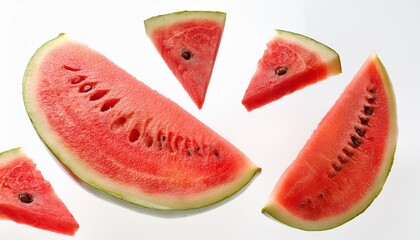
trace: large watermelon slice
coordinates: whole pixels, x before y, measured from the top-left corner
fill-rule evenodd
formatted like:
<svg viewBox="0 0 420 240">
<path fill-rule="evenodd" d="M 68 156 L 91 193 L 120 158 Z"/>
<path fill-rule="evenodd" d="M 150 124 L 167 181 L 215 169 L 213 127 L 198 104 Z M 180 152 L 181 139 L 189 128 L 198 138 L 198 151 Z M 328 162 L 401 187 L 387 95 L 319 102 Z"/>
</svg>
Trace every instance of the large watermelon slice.
<svg viewBox="0 0 420 240">
<path fill-rule="evenodd" d="M 316 82 L 326 79 L 327 77 L 341 73 L 341 65 L 339 56 L 334 50 L 323 44 L 303 35 L 283 30 L 275 30 L 275 34 L 272 40 L 268 42 L 267 48 L 258 63 L 256 72 L 252 78 L 243 98 L 242 103 L 249 112 L 267 104 Z"/>
<path fill-rule="evenodd" d="M 0 153 L 0 218 L 10 219 L 18 223 L 30 225 L 34 227 L 62 234 L 73 235 L 78 230 L 79 226 L 75 219 L 63 203 L 57 196 L 49 182 L 45 180 L 40 171 L 36 169 L 35 163 L 29 159 L 21 148 L 17 148 L 4 152 Z"/>
<path fill-rule="evenodd" d="M 144 21 L 146 32 L 156 48 L 170 69 L 200 110 L 204 102 L 207 90 L 212 73 L 221 40 L 225 22 L 226 14 L 222 12 L 200 11 L 183 11 L 153 17 Z"/>
<path fill-rule="evenodd" d="M 397 127 L 396 104 L 392 86 L 386 70 L 374 52 L 362 67 L 335 104 L 322 120 L 316 130 L 298 155 L 296 159 L 281 177 L 263 211 L 275 218 L 291 226 L 307 230 L 321 230 L 333 228 L 342 224 L 355 217 L 366 209 L 380 192 L 385 182 L 393 162 L 397 139 Z"/>
<path fill-rule="evenodd" d="M 27 112 L 38 134 L 58 159 L 80 179 L 90 185 L 123 200 L 147 207 L 161 209 L 185 209 L 198 208 L 218 202 L 232 195 L 248 183 L 259 170 L 242 152 L 173 102 L 148 87 L 123 70 L 99 53 L 78 42 L 72 40 L 63 34 L 43 45 L 34 55 L 28 65 L 24 76 L 23 95 Z"/>
</svg>

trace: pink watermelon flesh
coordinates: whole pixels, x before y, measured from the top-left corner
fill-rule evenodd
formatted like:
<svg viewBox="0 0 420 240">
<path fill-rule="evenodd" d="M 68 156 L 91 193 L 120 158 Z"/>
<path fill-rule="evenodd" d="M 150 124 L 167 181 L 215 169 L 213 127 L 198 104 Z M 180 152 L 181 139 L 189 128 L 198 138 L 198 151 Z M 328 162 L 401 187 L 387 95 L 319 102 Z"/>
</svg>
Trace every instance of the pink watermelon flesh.
<svg viewBox="0 0 420 240">
<path fill-rule="evenodd" d="M 39 49 L 28 65 L 24 81 L 24 99 L 26 108 L 36 130 L 49 148 L 78 178 L 92 186 L 124 200 L 147 207 L 162 209 L 186 209 L 203 207 L 220 201 L 232 195 L 248 183 L 259 170 L 242 152 L 173 102 L 161 95 L 133 77 L 100 54 L 84 45 L 71 40 L 62 34 Z"/>
<path fill-rule="evenodd" d="M 339 57 L 337 53 L 328 47 L 305 36 L 281 30 L 276 30 L 276 36 L 267 44 L 267 48 L 258 63 L 257 69 L 244 95 L 242 102 L 248 111 L 251 111 L 279 99 L 284 96 L 291 93 L 341 72 L 341 66 Z"/>
<path fill-rule="evenodd" d="M 14 221 L 18 223 L 30 225 L 34 227 L 55 232 L 60 234 L 73 235 L 78 230 L 79 226 L 75 219 L 63 203 L 57 196 L 49 182 L 45 180 L 40 171 L 36 170 L 36 166 L 33 161 L 26 156 L 22 149 L 16 148 L 0 154 L 0 216 Z"/>
<path fill-rule="evenodd" d="M 318 230 L 329 229 L 340 225 L 350 220 L 365 210 L 382 189 L 391 167 L 397 140 L 397 123 L 395 98 L 390 81 L 385 69 L 376 54 L 372 54 L 335 104 L 323 119 L 295 160 L 280 178 L 266 206 L 263 211 L 282 222 L 295 227 L 307 230 Z"/>
<path fill-rule="evenodd" d="M 221 12 L 191 11 L 184 11 L 158 16 L 145 20 L 145 26 L 147 34 L 162 57 L 170 69 L 199 109 L 202 108 L 216 59 L 224 28 L 226 14 Z"/>
</svg>

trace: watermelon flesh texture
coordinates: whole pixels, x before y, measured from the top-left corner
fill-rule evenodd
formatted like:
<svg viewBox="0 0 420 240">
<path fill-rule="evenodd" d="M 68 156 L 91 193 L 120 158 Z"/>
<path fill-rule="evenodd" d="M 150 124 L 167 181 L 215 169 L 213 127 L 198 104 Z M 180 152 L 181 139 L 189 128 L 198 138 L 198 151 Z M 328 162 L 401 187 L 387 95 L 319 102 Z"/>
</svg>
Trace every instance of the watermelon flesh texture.
<svg viewBox="0 0 420 240">
<path fill-rule="evenodd" d="M 156 16 L 148 19 L 144 21 L 146 32 L 149 37 L 167 65 L 200 110 L 203 105 L 213 70 L 224 28 L 226 14 L 222 12 L 198 11 L 185 11 Z"/>
<path fill-rule="evenodd" d="M 71 40 L 64 33 L 43 45 L 34 55 L 28 65 L 23 84 L 25 106 L 35 128 L 42 139 L 59 160 L 83 182 L 123 200 L 146 207 L 167 210 L 200 208 L 220 201 L 232 195 L 246 185 L 260 169 L 234 146 L 173 102 L 151 89 L 117 66 L 99 53 L 78 42 Z"/>
<path fill-rule="evenodd" d="M 256 109 L 305 87 L 325 79 L 330 76 L 341 73 L 341 65 L 339 55 L 332 49 L 308 37 L 298 34 L 282 30 L 276 30 L 274 38 L 267 43 L 267 48 L 258 63 L 257 69 L 243 97 L 242 103 L 249 112 Z"/>
<path fill-rule="evenodd" d="M 57 196 L 49 182 L 45 180 L 40 171 L 36 169 L 35 163 L 29 159 L 21 148 L 17 148 L 1 153 L 0 154 L 0 174 L 1 178 L 0 185 L 0 216 L 6 219 L 12 220 L 18 223 L 25 224 L 38 228 L 68 235 L 74 235 L 79 227 L 77 222 L 61 200 Z"/>
<path fill-rule="evenodd" d="M 263 211 L 278 220 L 294 227 L 306 230 L 321 230 L 333 228 L 342 224 L 357 216 L 366 209 L 380 192 L 384 184 L 392 165 L 397 139 L 397 122 L 395 98 L 390 80 L 384 67 L 374 52 L 362 67 L 335 104 L 323 119 L 295 160 L 280 178 L 274 190 Z"/>
</svg>

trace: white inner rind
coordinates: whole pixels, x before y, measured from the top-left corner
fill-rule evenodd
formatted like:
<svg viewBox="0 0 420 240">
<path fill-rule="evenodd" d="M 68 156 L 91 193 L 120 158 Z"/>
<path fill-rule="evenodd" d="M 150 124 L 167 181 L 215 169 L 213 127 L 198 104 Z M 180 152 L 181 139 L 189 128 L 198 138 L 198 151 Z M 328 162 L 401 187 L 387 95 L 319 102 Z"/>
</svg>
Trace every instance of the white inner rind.
<svg viewBox="0 0 420 240">
<path fill-rule="evenodd" d="M 152 17 L 144 21 L 145 28 L 146 34 L 150 37 L 154 30 L 164 26 L 168 26 L 172 24 L 185 21 L 198 20 L 210 20 L 219 22 L 225 25 L 226 13 L 222 12 L 202 11 L 183 11 Z"/>
<path fill-rule="evenodd" d="M 331 48 L 326 45 L 306 36 L 288 31 L 282 30 L 275 30 L 274 37 L 285 39 L 287 42 L 294 43 L 307 49 L 311 52 L 317 53 L 322 62 L 326 63 L 328 70 L 328 75 L 335 75 L 341 73 L 341 65 L 339 55 Z"/>
</svg>

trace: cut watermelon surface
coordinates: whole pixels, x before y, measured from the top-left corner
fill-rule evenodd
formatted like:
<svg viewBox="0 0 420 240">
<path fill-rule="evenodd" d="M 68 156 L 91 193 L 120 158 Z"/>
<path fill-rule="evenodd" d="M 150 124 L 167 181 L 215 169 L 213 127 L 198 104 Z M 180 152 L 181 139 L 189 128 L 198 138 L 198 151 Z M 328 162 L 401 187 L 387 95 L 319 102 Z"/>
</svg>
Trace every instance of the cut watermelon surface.
<svg viewBox="0 0 420 240">
<path fill-rule="evenodd" d="M 368 207 L 381 191 L 392 166 L 397 139 L 397 114 L 395 98 L 390 79 L 383 65 L 374 52 L 364 64 L 338 100 L 322 120 L 295 160 L 280 178 L 263 211 L 280 221 L 294 227 L 306 230 L 322 230 L 334 228 L 346 222 L 360 214 Z"/>
<path fill-rule="evenodd" d="M 207 90 L 211 77 L 225 25 L 226 14 L 222 12 L 198 11 L 182 11 L 153 17 L 144 21 L 146 32 L 149 37 L 167 65 L 189 95 L 200 110 L 204 102 Z"/>
<path fill-rule="evenodd" d="M 79 227 L 77 222 L 61 200 L 57 196 L 49 182 L 45 180 L 40 171 L 36 169 L 35 163 L 29 159 L 21 148 L 17 148 L 4 152 L 0 153 L 0 218 L 10 219 L 18 223 L 25 224 L 38 228 L 68 235 L 74 235 Z"/>
<path fill-rule="evenodd" d="M 267 48 L 258 63 L 257 69 L 243 97 L 242 103 L 249 112 L 305 87 L 325 79 L 330 76 L 341 73 L 341 65 L 339 56 L 334 50 L 323 44 L 303 35 L 282 30 L 276 30 L 273 39 L 267 43 Z"/>
<path fill-rule="evenodd" d="M 34 127 L 43 141 L 59 160 L 83 182 L 123 200 L 146 207 L 166 210 L 200 208 L 220 201 L 236 193 L 249 182 L 260 169 L 239 150 L 215 132 L 173 102 L 148 87 L 123 70 L 99 53 L 78 42 L 71 40 L 64 33 L 43 45 L 34 55 L 28 64 L 23 81 L 23 96 L 26 109 Z"/>
</svg>

